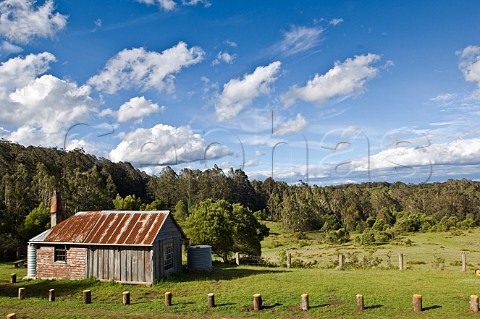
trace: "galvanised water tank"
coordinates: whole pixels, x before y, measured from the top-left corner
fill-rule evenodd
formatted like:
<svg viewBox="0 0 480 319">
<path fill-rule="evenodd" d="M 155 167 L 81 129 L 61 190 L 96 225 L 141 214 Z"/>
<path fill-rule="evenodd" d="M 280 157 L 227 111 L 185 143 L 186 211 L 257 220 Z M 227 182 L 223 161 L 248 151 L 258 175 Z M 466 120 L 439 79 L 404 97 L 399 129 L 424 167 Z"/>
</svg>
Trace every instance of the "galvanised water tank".
<svg viewBox="0 0 480 319">
<path fill-rule="evenodd" d="M 33 243 L 28 245 L 27 254 L 27 277 L 31 278 L 35 278 L 36 276 L 36 247 Z"/>
<path fill-rule="evenodd" d="M 188 267 L 189 271 L 194 271 L 192 272 L 198 271 L 202 272 L 203 271 L 212 271 L 213 267 L 212 266 L 212 247 L 208 245 L 197 245 L 195 246 L 190 246 L 188 250 Z"/>
</svg>

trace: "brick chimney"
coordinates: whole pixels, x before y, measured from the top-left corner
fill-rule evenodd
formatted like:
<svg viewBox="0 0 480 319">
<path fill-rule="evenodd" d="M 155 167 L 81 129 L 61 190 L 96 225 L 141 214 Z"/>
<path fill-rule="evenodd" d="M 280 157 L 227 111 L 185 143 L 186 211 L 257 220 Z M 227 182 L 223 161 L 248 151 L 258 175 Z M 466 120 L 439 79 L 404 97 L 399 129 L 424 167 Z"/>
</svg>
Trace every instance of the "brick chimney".
<svg viewBox="0 0 480 319">
<path fill-rule="evenodd" d="M 63 209 L 60 194 L 55 191 L 53 191 L 50 207 L 51 219 L 51 227 L 53 227 L 59 223 L 63 220 Z"/>
</svg>

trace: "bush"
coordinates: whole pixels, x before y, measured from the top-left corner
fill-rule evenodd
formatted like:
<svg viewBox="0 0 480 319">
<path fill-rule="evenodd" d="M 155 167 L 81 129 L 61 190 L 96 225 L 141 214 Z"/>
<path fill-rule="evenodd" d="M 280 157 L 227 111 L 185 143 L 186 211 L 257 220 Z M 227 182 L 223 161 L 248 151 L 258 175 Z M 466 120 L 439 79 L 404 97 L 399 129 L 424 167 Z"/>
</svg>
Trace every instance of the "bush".
<svg viewBox="0 0 480 319">
<path fill-rule="evenodd" d="M 351 239 L 350 238 L 349 232 L 344 229 L 345 228 L 339 228 L 341 229 L 326 232 L 324 236 L 325 240 L 326 243 L 333 244 L 342 244 L 347 242 Z"/>
<path fill-rule="evenodd" d="M 439 257 L 438 256 L 434 256 L 434 260 L 432 262 L 433 267 L 440 270 L 443 270 L 445 266 L 445 258 Z"/>
<path fill-rule="evenodd" d="M 403 211 L 398 213 L 397 212 L 396 221 L 394 228 L 395 232 L 399 233 L 412 232 L 416 232 L 420 231 L 424 232 L 429 230 L 432 226 L 434 224 L 433 220 L 431 216 L 427 216 L 423 213 L 419 212 L 413 213 Z"/>
<path fill-rule="evenodd" d="M 376 243 L 384 243 L 388 242 L 391 238 L 391 235 L 388 233 L 384 231 L 375 231 L 374 234 L 374 239 Z"/>
<path fill-rule="evenodd" d="M 308 239 L 307 235 L 304 232 L 300 231 L 301 232 L 296 232 L 294 233 L 294 237 L 298 240 L 304 240 Z"/>
</svg>

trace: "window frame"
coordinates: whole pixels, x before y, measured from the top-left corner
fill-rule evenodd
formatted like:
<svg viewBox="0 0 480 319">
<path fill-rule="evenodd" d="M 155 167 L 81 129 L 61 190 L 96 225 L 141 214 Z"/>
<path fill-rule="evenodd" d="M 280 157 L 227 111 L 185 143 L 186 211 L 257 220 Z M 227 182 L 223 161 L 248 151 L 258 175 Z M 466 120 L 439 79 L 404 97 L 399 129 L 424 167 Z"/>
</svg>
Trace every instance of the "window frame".
<svg viewBox="0 0 480 319">
<path fill-rule="evenodd" d="M 163 246 L 163 251 L 164 261 L 163 265 L 164 271 L 168 271 L 173 269 L 174 267 L 174 247 L 173 242 L 168 242 L 170 243 L 165 243 Z"/>
<path fill-rule="evenodd" d="M 59 263 L 66 263 L 67 259 L 67 249 L 66 245 L 55 245 L 54 248 L 54 262 Z"/>
</svg>

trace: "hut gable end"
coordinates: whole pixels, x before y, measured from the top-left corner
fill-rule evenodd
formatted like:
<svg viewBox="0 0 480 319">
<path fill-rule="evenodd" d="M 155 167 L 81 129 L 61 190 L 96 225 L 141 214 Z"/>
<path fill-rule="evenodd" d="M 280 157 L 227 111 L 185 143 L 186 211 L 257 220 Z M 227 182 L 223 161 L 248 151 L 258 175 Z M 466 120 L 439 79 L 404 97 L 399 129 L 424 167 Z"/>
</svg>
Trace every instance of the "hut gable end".
<svg viewBox="0 0 480 319">
<path fill-rule="evenodd" d="M 164 222 L 159 232 L 158 233 L 156 240 L 166 240 L 171 238 L 176 237 L 184 238 L 184 236 L 171 217 L 169 216 Z"/>
</svg>

